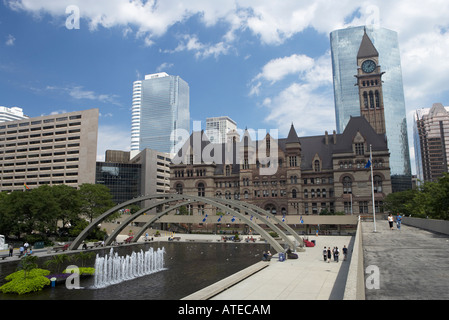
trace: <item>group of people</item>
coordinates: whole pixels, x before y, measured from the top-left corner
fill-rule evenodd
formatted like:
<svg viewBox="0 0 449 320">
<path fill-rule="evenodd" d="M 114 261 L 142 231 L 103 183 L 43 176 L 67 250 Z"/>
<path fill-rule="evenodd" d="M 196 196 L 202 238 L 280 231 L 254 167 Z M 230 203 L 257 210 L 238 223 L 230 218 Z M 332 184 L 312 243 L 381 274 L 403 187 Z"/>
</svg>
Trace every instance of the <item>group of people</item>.
<svg viewBox="0 0 449 320">
<path fill-rule="evenodd" d="M 399 230 L 401 229 L 402 217 L 400 213 L 398 213 L 396 217 L 396 221 L 397 229 Z M 390 213 L 387 218 L 389 223 L 390 230 L 393 230 L 394 222 L 394 218 L 391 213 Z"/>
<path fill-rule="evenodd" d="M 339 251 L 338 247 L 334 247 L 331 251 L 331 247 L 324 247 L 323 251 L 323 255 L 324 261 L 330 263 L 332 256 L 335 262 L 339 262 L 340 249 Z M 343 250 L 344 261 L 347 257 L 347 248 L 345 244 L 342 250 Z"/>
</svg>

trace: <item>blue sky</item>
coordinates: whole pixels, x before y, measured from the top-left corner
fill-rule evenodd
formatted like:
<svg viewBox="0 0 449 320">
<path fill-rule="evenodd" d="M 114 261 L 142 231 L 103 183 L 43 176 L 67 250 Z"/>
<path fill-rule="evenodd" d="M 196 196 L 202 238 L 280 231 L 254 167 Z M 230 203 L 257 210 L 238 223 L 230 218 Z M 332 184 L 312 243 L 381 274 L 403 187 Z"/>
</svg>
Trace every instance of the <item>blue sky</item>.
<svg viewBox="0 0 449 320">
<path fill-rule="evenodd" d="M 374 23 L 399 32 L 412 162 L 414 169 L 414 154 L 411 134 L 413 111 L 440 102 L 448 106 L 449 60 L 446 55 L 449 50 L 449 2 L 441 0 L 427 1 L 403 0 L 389 1 L 373 1 L 229 0 L 153 1 L 131 0 L 1 0 L 0 5 L 0 106 L 20 106 L 29 117 L 94 108 L 100 108 L 98 159 L 102 158 L 106 149 L 130 150 L 132 83 L 148 74 L 162 71 L 180 76 L 190 84 L 191 121 L 200 121 L 204 124 L 207 117 L 226 115 L 235 120 L 241 129 L 278 129 L 280 138 L 286 136 L 292 121 L 301 136 L 322 134 L 335 129 L 335 122 L 329 38 L 329 33 L 337 29 Z M 67 7 L 79 9 L 79 29 L 69 29 L 66 24 L 75 12 Z"/>
</svg>

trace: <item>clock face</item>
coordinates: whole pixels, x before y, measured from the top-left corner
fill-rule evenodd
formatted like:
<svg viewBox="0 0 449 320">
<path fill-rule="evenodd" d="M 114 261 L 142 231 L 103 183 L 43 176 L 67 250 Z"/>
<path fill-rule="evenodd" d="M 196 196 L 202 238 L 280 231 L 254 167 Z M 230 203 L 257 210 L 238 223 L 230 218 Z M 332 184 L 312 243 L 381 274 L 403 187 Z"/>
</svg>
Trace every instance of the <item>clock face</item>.
<svg viewBox="0 0 449 320">
<path fill-rule="evenodd" d="M 370 60 L 367 60 L 363 62 L 362 66 L 362 70 L 366 73 L 371 73 L 375 71 L 376 67 L 376 63 L 374 61 Z"/>
</svg>

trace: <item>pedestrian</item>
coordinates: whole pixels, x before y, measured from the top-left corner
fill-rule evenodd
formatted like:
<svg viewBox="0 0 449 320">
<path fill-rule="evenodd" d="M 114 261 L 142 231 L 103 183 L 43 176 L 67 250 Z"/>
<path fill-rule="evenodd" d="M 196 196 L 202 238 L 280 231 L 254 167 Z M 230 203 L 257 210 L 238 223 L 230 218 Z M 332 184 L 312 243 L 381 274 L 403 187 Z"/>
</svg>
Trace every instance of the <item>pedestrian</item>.
<svg viewBox="0 0 449 320">
<path fill-rule="evenodd" d="M 26 254 L 28 251 L 29 246 L 28 242 L 25 242 L 24 245 L 24 250 Z"/>
<path fill-rule="evenodd" d="M 325 263 L 327 260 L 327 249 L 325 246 L 323 252 L 323 256 Z"/>
<path fill-rule="evenodd" d="M 13 252 L 14 248 L 12 244 L 10 244 L 9 247 L 9 257 L 12 257 L 13 256 Z"/>
<path fill-rule="evenodd" d="M 390 213 L 388 217 L 389 227 L 390 225 L 390 230 L 393 230 L 393 224 L 394 220 L 392 214 Z"/>
<path fill-rule="evenodd" d="M 19 253 L 21 257 L 24 253 L 24 246 L 22 246 L 24 245 L 20 246 Z"/>
<path fill-rule="evenodd" d="M 339 251 L 338 247 L 335 247 L 334 256 L 334 262 L 335 260 L 338 264 L 339 260 Z"/>
<path fill-rule="evenodd" d="M 399 230 L 401 229 L 402 215 L 401 217 L 400 213 L 398 213 L 396 218 L 397 228 Z"/>
<path fill-rule="evenodd" d="M 347 259 L 347 249 L 345 245 L 344 245 L 343 249 L 344 261 Z"/>
<path fill-rule="evenodd" d="M 327 252 L 328 264 L 330 262 L 332 255 L 330 247 L 328 247 Z"/>
</svg>

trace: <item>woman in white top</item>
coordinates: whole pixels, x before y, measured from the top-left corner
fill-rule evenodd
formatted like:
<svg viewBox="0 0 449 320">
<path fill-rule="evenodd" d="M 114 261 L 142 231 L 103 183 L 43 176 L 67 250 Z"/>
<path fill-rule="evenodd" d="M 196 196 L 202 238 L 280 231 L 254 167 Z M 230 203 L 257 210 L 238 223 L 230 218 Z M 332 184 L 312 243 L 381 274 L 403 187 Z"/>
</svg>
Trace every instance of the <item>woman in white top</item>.
<svg viewBox="0 0 449 320">
<path fill-rule="evenodd" d="M 392 214 L 390 213 L 388 217 L 388 221 L 390 226 L 390 230 L 393 230 L 393 224 L 394 220 Z"/>
</svg>

